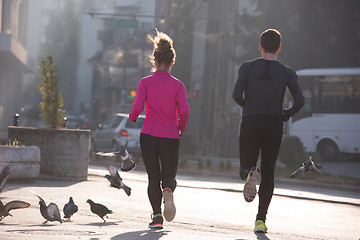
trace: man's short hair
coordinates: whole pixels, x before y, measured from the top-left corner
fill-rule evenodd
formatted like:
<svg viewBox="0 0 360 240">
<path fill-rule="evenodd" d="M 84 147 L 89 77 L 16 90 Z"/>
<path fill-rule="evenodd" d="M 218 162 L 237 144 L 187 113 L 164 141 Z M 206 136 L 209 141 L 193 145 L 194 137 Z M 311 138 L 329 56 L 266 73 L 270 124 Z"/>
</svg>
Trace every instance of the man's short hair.
<svg viewBox="0 0 360 240">
<path fill-rule="evenodd" d="M 264 51 L 270 53 L 276 53 L 280 46 L 281 42 L 281 35 L 279 31 L 275 29 L 267 29 L 261 34 L 260 39 L 260 44 Z"/>
</svg>

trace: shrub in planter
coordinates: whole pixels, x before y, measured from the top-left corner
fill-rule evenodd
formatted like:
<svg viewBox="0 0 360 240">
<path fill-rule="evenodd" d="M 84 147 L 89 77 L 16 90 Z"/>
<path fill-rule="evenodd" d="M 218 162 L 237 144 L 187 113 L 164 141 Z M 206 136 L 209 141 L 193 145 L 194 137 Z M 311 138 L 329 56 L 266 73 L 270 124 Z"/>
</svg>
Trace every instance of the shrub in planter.
<svg viewBox="0 0 360 240">
<path fill-rule="evenodd" d="M 280 147 L 279 153 L 279 157 L 281 161 L 282 162 L 287 166 L 298 166 L 306 160 L 306 155 L 304 152 L 304 148 L 303 144 L 299 138 L 295 136 L 288 136 L 284 137 Z"/>
<path fill-rule="evenodd" d="M 55 76 L 56 68 L 52 57 L 48 57 L 46 61 L 42 60 L 39 66 L 41 73 L 39 90 L 42 97 L 42 101 L 39 106 L 41 111 L 40 117 L 44 119 L 48 128 L 37 128 L 10 126 L 8 128 L 8 136 L 11 141 L 17 139 L 26 146 L 38 146 L 40 150 L 40 174 L 63 179 L 87 180 L 87 175 L 89 159 L 90 143 L 90 130 L 76 129 L 65 129 L 61 127 L 64 125 L 64 119 L 65 113 L 62 109 L 63 105 L 63 100 L 57 86 L 57 80 Z"/>
<path fill-rule="evenodd" d="M 56 67 L 53 59 L 50 55 L 46 60 L 42 60 L 39 67 L 41 74 L 40 78 L 41 82 L 39 86 L 39 90 L 42 97 L 42 101 L 39 106 L 41 111 L 40 117 L 44 119 L 46 124 L 50 128 L 58 128 L 64 125 L 64 121 L 65 113 L 62 109 L 63 105 L 63 99 L 58 89 L 56 75 L 55 77 Z"/>
</svg>

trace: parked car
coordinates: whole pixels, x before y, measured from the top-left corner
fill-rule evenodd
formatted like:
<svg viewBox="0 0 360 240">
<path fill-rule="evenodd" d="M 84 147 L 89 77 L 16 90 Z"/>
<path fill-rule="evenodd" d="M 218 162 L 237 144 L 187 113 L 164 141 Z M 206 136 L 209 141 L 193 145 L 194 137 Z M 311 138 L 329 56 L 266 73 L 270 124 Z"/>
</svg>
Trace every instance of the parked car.
<svg viewBox="0 0 360 240">
<path fill-rule="evenodd" d="M 130 153 L 135 152 L 140 152 L 140 144 L 139 140 L 140 136 L 140 132 L 146 115 L 140 115 L 136 122 L 130 122 L 127 114 L 121 113 L 117 113 L 112 115 L 102 123 L 92 132 L 91 147 L 93 152 L 103 151 L 101 152 L 116 151 L 120 150 L 120 144 L 124 145 L 128 139 L 128 150 Z"/>
</svg>

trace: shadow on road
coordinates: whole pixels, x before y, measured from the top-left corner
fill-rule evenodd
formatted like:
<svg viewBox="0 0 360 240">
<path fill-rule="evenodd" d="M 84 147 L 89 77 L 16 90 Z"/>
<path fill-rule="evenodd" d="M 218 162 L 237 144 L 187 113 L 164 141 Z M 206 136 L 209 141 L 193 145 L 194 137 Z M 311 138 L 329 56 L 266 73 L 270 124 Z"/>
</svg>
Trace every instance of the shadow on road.
<svg viewBox="0 0 360 240">
<path fill-rule="evenodd" d="M 170 231 L 159 230 L 153 231 L 155 230 L 143 230 L 141 231 L 136 231 L 124 233 L 117 235 L 111 238 L 111 240 L 145 240 L 143 239 L 150 240 L 156 240 L 160 239 L 163 235 L 167 235 L 168 231 L 169 233 Z"/>
<path fill-rule="evenodd" d="M 83 224 L 79 224 L 81 225 L 96 226 L 101 227 L 106 226 L 110 226 L 119 225 L 118 223 L 124 222 L 122 221 L 112 221 L 108 220 L 105 222 L 104 222 L 100 220 L 100 222 L 96 222 Z"/>
<path fill-rule="evenodd" d="M 267 237 L 266 234 L 262 233 L 253 233 L 256 235 L 256 239 L 261 240 L 269 240 L 271 239 Z M 244 239 L 241 238 L 237 239 L 235 240 L 245 240 L 248 238 Z"/>
<path fill-rule="evenodd" d="M 33 187 L 37 187 L 50 188 L 48 187 L 55 188 L 59 188 L 68 187 L 79 183 L 83 181 L 67 180 L 60 180 L 52 179 L 48 180 L 44 179 L 37 179 L 33 180 L 23 179 L 10 179 L 5 187 L 4 191 L 10 191 L 24 188 Z"/>
<path fill-rule="evenodd" d="M 267 237 L 266 234 L 262 233 L 255 233 L 255 235 L 256 235 L 258 240 L 269 240 L 271 239 Z"/>
</svg>

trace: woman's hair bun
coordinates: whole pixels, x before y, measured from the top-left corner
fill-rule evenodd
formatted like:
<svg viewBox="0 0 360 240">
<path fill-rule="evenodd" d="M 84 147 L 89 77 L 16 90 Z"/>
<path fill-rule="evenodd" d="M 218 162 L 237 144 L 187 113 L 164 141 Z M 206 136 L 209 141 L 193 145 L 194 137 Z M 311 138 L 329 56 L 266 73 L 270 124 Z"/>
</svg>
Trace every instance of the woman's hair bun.
<svg viewBox="0 0 360 240">
<path fill-rule="evenodd" d="M 170 42 L 166 39 L 161 38 L 156 44 L 157 45 L 156 49 L 158 53 L 166 53 L 164 52 L 169 51 L 172 47 Z"/>
<path fill-rule="evenodd" d="M 173 47 L 173 40 L 166 34 L 155 29 L 156 35 L 152 38 L 149 34 L 148 36 L 149 40 L 153 43 L 153 52 L 151 56 L 150 55 L 150 60 L 153 64 L 155 67 L 155 59 L 158 64 L 166 64 L 166 65 L 170 64 L 175 61 L 176 55 L 175 50 Z"/>
</svg>

